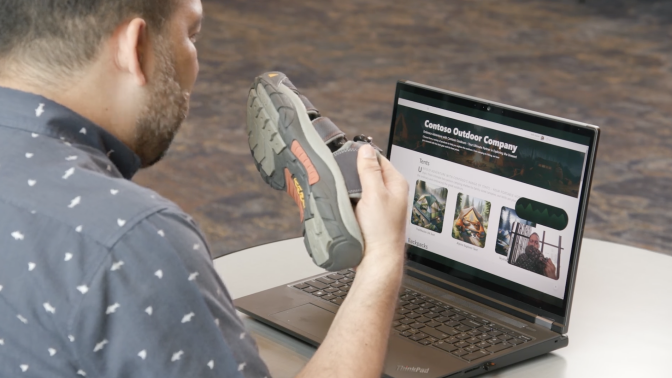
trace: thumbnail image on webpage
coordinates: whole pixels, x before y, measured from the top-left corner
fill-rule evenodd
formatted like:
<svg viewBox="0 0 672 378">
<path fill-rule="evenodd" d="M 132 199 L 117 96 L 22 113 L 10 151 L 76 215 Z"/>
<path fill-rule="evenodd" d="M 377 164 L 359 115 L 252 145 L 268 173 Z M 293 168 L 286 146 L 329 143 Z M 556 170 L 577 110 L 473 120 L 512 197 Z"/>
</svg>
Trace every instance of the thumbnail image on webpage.
<svg viewBox="0 0 672 378">
<path fill-rule="evenodd" d="M 458 193 L 454 216 L 453 231 L 452 238 L 483 248 L 486 241 L 489 216 L 490 216 L 491 202 L 462 193 Z"/>
<path fill-rule="evenodd" d="M 411 216 L 411 223 L 429 230 L 439 233 L 443 232 L 443 226 L 445 214 L 446 201 L 448 192 L 447 188 L 432 186 L 421 180 L 417 180 L 416 183 Z"/>
</svg>

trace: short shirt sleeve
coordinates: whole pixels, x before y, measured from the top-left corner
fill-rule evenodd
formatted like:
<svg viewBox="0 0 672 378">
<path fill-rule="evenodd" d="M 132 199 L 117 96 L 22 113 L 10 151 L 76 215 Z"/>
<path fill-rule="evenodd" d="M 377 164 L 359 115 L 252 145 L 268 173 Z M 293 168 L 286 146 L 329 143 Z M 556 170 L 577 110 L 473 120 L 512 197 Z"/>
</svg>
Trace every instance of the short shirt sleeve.
<svg viewBox="0 0 672 378">
<path fill-rule="evenodd" d="M 134 226 L 113 248 L 107 259 L 100 265 L 93 279 L 88 284 L 68 329 L 70 341 L 81 368 L 80 375 L 129 378 L 138 377 L 182 378 L 187 377 L 270 377 L 253 340 L 238 317 L 226 289 L 214 270 L 205 242 L 197 227 L 187 215 L 172 211 L 163 211 L 147 218 Z"/>
</svg>

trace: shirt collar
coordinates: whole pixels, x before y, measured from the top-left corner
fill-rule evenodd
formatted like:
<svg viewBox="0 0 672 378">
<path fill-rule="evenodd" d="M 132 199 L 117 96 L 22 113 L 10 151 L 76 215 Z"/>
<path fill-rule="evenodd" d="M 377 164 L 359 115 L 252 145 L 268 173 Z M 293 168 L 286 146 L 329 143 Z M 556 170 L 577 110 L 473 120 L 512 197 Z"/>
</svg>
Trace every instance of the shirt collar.
<svg viewBox="0 0 672 378">
<path fill-rule="evenodd" d="M 72 144 L 88 146 L 100 151 L 107 156 L 125 178 L 130 180 L 141 166 L 140 158 L 128 147 L 107 131 L 75 112 L 45 97 L 8 88 L 0 87 L 0 125 L 63 140 Z"/>
</svg>

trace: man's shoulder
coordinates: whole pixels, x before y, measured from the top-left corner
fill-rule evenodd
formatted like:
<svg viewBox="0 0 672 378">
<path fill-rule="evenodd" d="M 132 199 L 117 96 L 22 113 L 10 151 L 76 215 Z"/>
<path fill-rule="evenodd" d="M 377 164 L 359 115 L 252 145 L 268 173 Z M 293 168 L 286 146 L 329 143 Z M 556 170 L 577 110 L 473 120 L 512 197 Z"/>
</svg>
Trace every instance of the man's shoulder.
<svg viewBox="0 0 672 378">
<path fill-rule="evenodd" d="M 23 164 L 5 175 L 0 185 L 0 207 L 5 209 L 0 212 L 0 223 L 10 223 L 15 215 L 27 216 L 27 223 L 49 224 L 53 233 L 69 229 L 106 247 L 111 247 L 129 230 L 148 217 L 159 212 L 183 214 L 182 210 L 174 203 L 164 198 L 152 190 L 142 187 L 122 177 L 111 162 L 102 154 L 64 146 L 58 146 L 59 152 L 50 151 L 50 155 L 66 155 L 60 159 L 43 160 L 36 164 Z M 29 159 L 37 158 L 36 154 Z"/>
</svg>

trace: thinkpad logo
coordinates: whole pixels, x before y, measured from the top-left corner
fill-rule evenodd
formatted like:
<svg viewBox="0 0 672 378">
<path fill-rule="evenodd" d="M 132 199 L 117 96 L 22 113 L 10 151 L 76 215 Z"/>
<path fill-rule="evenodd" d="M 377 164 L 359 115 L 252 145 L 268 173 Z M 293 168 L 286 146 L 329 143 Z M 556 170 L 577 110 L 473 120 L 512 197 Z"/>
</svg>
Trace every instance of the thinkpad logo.
<svg viewBox="0 0 672 378">
<path fill-rule="evenodd" d="M 405 372 L 422 373 L 426 374 L 429 373 L 430 368 L 413 367 L 398 365 L 397 370 L 398 371 Z"/>
</svg>

